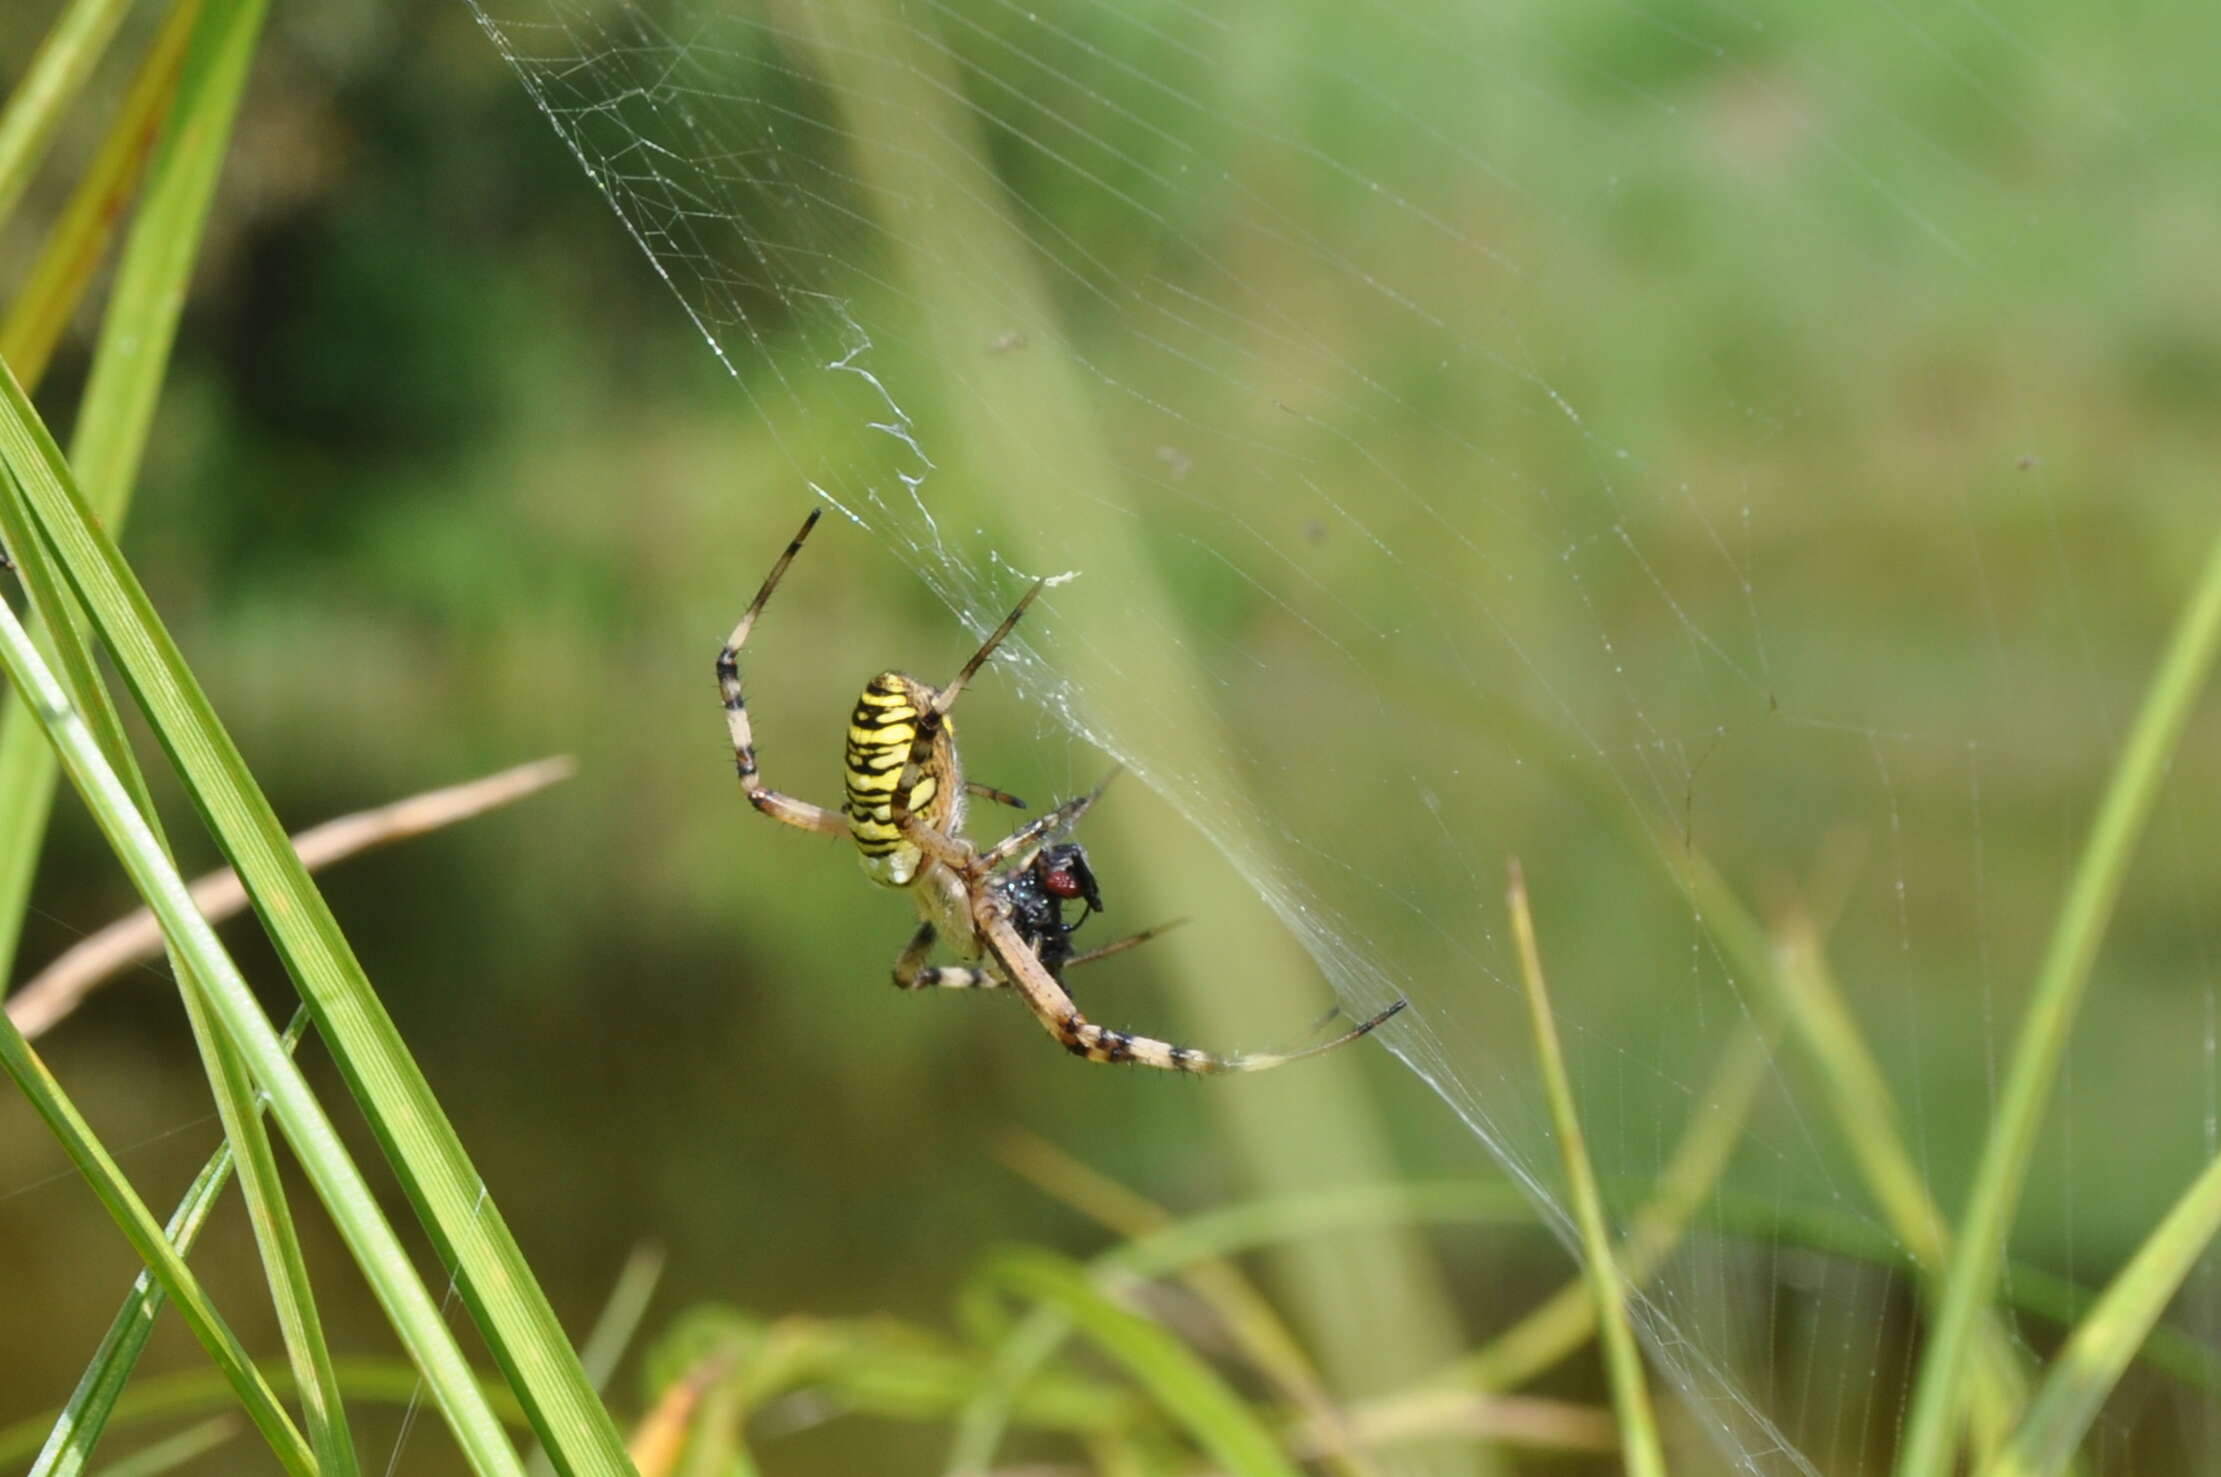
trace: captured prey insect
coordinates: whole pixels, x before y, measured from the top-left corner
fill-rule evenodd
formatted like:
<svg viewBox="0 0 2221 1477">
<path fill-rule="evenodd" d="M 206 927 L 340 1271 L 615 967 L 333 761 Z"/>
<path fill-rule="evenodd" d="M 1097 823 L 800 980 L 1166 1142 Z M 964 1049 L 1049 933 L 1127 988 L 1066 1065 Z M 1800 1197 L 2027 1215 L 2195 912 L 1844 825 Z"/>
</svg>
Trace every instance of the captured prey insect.
<svg viewBox="0 0 2221 1477">
<path fill-rule="evenodd" d="M 1099 799 L 1102 787 L 1049 811 L 982 850 L 962 835 L 969 797 L 1019 805 L 1013 796 L 963 779 L 949 710 L 1047 583 L 1038 580 L 946 686 L 937 688 L 897 672 L 883 672 L 866 683 L 850 716 L 845 765 L 845 802 L 838 813 L 771 789 L 763 782 L 738 668 L 738 656 L 772 593 L 821 516 L 814 510 L 779 558 L 717 657 L 716 670 L 738 776 L 749 802 L 766 816 L 800 830 L 851 837 L 873 882 L 910 893 L 921 921 L 893 969 L 898 988 L 1012 988 L 1048 1032 L 1071 1053 L 1096 1062 L 1135 1064 L 1199 1074 L 1265 1069 L 1334 1049 L 1368 1034 L 1404 1007 L 1402 999 L 1331 1040 L 1296 1051 L 1216 1054 L 1112 1029 L 1085 1019 L 1062 984 L 1063 971 L 1136 947 L 1163 930 L 1150 930 L 1086 952 L 1075 952 L 1070 935 L 1102 906 L 1099 886 L 1080 845 L 1059 841 Z M 965 964 L 929 966 L 935 941 L 944 939 Z M 1070 902 L 1084 906 L 1079 919 L 1065 921 Z"/>
</svg>

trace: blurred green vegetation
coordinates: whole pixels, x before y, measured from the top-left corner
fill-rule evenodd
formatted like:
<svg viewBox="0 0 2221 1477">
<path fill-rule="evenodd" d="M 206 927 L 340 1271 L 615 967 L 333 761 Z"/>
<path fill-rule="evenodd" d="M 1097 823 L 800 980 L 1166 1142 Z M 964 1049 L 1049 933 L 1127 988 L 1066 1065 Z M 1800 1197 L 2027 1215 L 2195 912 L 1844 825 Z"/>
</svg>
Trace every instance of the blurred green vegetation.
<svg viewBox="0 0 2221 1477">
<path fill-rule="evenodd" d="M 1090 172 L 988 135 L 1003 186 L 1071 231 L 1106 281 L 1208 281 L 1208 267 L 1122 229 L 1124 197 L 1248 251 L 1234 268 L 1305 328 L 1300 350 L 1169 377 L 1126 336 L 1135 303 L 1060 283 L 1059 331 L 1107 381 L 1148 383 L 1101 413 L 1121 458 L 1148 464 L 1174 404 L 1199 428 L 1192 482 L 1147 506 L 1147 549 L 1251 780 L 1295 837 L 1276 861 L 1320 894 L 1352 892 L 1353 942 L 1382 949 L 1518 1151 L 1540 1117 L 1494 913 L 1505 854 L 1524 858 L 1596 1155 L 1632 1204 L 1740 1012 L 1692 916 L 1608 813 L 1622 805 L 1706 855 L 1763 915 L 1811 902 L 1939 1201 L 1955 1212 L 2004 1049 L 2096 794 L 2213 522 L 2221 332 L 2218 110 L 2198 74 L 2221 20 L 2057 6 L 1899 18 L 1862 6 L 1523 6 L 1405 20 L 1325 4 L 1249 15 L 1227 56 L 1047 43 L 1011 10 L 960 6 L 967 21 L 1089 81 L 1062 101 Z M 1089 1255 L 1102 1235 L 994 1157 L 1017 1125 L 1176 1209 L 1211 1209 L 1268 1179 L 1212 1094 L 1298 1115 L 1304 1081 L 1190 1083 L 1076 1068 L 1006 1000 L 897 998 L 881 981 L 910 924 L 843 853 L 761 825 L 733 790 L 709 674 L 714 649 L 809 498 L 775 441 L 851 425 L 766 426 L 453 0 L 276 8 L 126 540 L 137 566 L 281 814 L 295 826 L 547 752 L 578 755 L 580 777 L 519 809 L 332 871 L 327 893 L 563 1315 L 581 1330 L 636 1242 L 668 1248 L 662 1312 L 714 1300 L 764 1314 L 950 1322 L 950 1298 L 989 1244 L 1028 1241 Z M 2221 728 L 2209 701 L 2183 747 L 2086 1016 L 2017 1251 L 2072 1278 L 2102 1282 L 2211 1151 Z M 771 782 L 822 801 L 838 782 L 831 736 L 860 679 L 888 664 L 939 674 L 973 644 L 916 570 L 835 520 L 792 574 L 749 656 Z M 133 1263 L 33 1124 L 0 1116 L 0 1284 L 10 1288 L 0 1417 L 64 1396 Z M 1704 1346 L 1744 1354 L 1731 1310 L 1774 1301 L 1824 1408 L 1780 1416 L 1827 1472 L 1881 1470 L 1910 1348 L 1905 1281 L 1809 1267 L 1786 1245 L 1777 1285 L 1676 1310 Z M 1088 982 L 1091 1010 L 1199 1040 L 1216 938 L 1272 925 L 1249 886 L 1161 795 L 1127 782 L 1093 844 L 1118 925 L 1138 926 L 1160 860 L 1198 924 Z M 218 1133 L 172 992 L 148 975 L 115 984 L 42 1049 L 147 1187 L 183 1186 Z M 993 680 L 965 700 L 972 773 L 1040 802 L 1091 784 L 1108 762 Z M 1735 1185 L 1870 1219 L 1845 1156 L 1785 1067 Z M 1436 1234 L 1448 1319 L 1478 1344 L 1566 1274 L 1546 1236 Z M 1380 1179 L 1489 1170 L 1479 1143 L 1415 1076 L 1369 1048 L 1340 1061 L 1388 1127 Z M 34 966 L 132 903 L 96 833 L 63 801 L 22 954 Z M 779 1471 L 930 1470 L 907 1427 L 838 1422 L 788 1439 Z M 2136 1385 L 2179 1416 L 2109 1429 L 2105 1462 L 2164 1471 L 2212 1450 L 2211 1407 Z M 955 524 L 994 517 L 955 427 L 976 363 L 918 404 Z M 1348 167 L 1255 181 L 1261 200 L 1161 188 L 1243 166 L 1251 116 Z M 1360 441 L 1328 416 L 1284 426 L 1339 363 L 1395 394 Z M 1393 638 L 1330 661 L 1272 562 L 1298 549 L 1317 601 Z M 0 242 L 9 284 L 99 129 L 94 109 Z M 219 1223 L 201 1256 L 243 1308 L 258 1283 L 241 1225 Z M 1432 330 L 1351 292 L 1344 261 L 1390 263 Z M 767 354 L 828 406 L 838 395 L 765 300 Z M 1266 1045 L 1301 1027 L 1321 987 L 1272 983 L 1286 1010 L 1229 1045 Z M 386 1347 L 368 1298 L 326 1307 L 338 1348 Z M 1310 497 L 1241 464 L 1245 437 L 1301 456 Z M 1416 779 L 1439 788 L 1454 849 L 1412 844 Z M 882 343 L 889 383 L 938 383 L 929 345 Z M 1869 1404 L 1817 1350 L 1837 1339 L 1880 1366 Z M 75 339 L 40 402 L 64 423 L 85 364 Z M 11 72 L 48 17 L 0 15 L 0 71 Z M 1259 255 L 1244 212 L 1301 227 L 1304 248 Z M 238 926 L 226 932 L 279 1003 L 283 971 Z M 1541 1388 L 1594 1400 L 1602 1380 L 1587 1356 Z M 1157 86 L 1208 104 L 1160 129 Z M 2209 1275 L 2182 1317 L 2213 1334 Z M 1069 618 L 1119 598 L 1079 585 Z M 177 807 L 182 855 L 211 859 Z M 446 1460 L 420 1431 L 408 1469 Z M 1438 373 L 1444 339 L 1475 361 Z"/>
</svg>

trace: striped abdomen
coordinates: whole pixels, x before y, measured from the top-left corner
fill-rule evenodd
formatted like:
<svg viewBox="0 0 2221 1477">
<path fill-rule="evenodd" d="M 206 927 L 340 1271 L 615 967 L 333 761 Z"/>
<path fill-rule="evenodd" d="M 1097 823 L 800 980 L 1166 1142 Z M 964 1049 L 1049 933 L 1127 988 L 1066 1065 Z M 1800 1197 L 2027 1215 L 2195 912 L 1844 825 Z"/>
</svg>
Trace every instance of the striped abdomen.
<svg viewBox="0 0 2221 1477">
<path fill-rule="evenodd" d="M 873 678 L 860 695 L 851 716 L 845 755 L 845 814 L 868 875 L 886 886 L 906 886 L 917 875 L 920 851 L 902 837 L 892 815 L 892 798 L 916 741 L 918 719 L 935 697 L 932 689 L 901 674 L 889 672 Z M 964 787 L 956 770 L 952 723 L 944 717 L 909 795 L 909 810 L 930 827 L 951 835 L 960 827 L 962 817 L 951 813 L 961 802 Z"/>
</svg>

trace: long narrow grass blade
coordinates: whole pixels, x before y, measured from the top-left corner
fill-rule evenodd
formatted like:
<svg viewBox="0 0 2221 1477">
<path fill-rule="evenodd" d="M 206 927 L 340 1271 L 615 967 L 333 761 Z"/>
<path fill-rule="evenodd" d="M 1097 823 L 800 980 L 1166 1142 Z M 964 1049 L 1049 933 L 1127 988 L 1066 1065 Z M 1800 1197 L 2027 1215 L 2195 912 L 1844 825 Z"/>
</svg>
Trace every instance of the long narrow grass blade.
<svg viewBox="0 0 2221 1477">
<path fill-rule="evenodd" d="M 609 1296 L 581 1348 L 581 1364 L 597 1388 L 601 1388 L 612 1375 L 639 1328 L 665 1268 L 666 1256 L 660 1247 L 645 1245 L 637 1247 L 628 1257 Z"/>
<path fill-rule="evenodd" d="M 640 1327 L 663 1272 L 666 1258 L 662 1248 L 646 1244 L 637 1246 L 628 1257 L 609 1296 L 580 1349 L 581 1365 L 596 1391 L 602 1391 Z M 548 1477 L 554 1469 L 544 1447 L 536 1444 L 526 1463 L 528 1477 Z"/>
<path fill-rule="evenodd" d="M 1847 1146 L 1872 1201 L 1913 1258 L 1922 1292 L 1932 1308 L 1940 1303 L 1950 1240 L 1947 1224 L 1901 1134 L 1902 1115 L 1881 1069 L 1829 969 L 1815 926 L 1801 911 L 1784 920 L 1772 949 L 1758 924 L 1701 852 L 1681 856 L 1679 877 L 1711 930 L 1747 980 L 1766 992 L 1785 1017 L 1792 1037 L 1817 1081 L 1832 1124 Z M 1976 1351 L 1969 1403 L 1978 1450 L 1993 1451 L 2005 1438 L 2025 1401 L 2029 1379 L 2025 1360 L 1993 1310 L 1983 1310 L 1975 1333 Z"/>
<path fill-rule="evenodd" d="M 296 1378 L 304 1426 L 319 1469 L 325 1477 L 353 1477 L 357 1469 L 335 1371 L 302 1250 L 250 1075 L 236 1045 L 224 1035 L 204 978 L 182 953 L 173 958 L 183 1001 L 210 1080 L 226 1139 L 234 1147 L 235 1167 L 287 1355 Z"/>
<path fill-rule="evenodd" d="M 428 1292 L 330 1123 L 207 923 L 193 909 L 185 886 L 79 715 L 72 708 L 11 610 L 0 605 L 0 655 L 18 692 L 37 713 L 104 835 L 159 916 L 180 956 L 208 986 L 208 999 L 265 1091 L 300 1160 L 426 1379 L 430 1392 L 478 1471 L 508 1474 L 522 1471 Z M 62 1099 L 12 1024 L 0 1022 L 9 1065 L 69 1142 L 80 1165 L 99 1171 L 94 1182 L 148 1264 L 157 1268 L 171 1297 L 192 1314 L 212 1352 L 237 1364 L 244 1394 L 266 1401 L 268 1386 L 252 1370 L 157 1227 Z M 18 415 L 0 414 L 0 456 L 20 478 L 24 463 L 15 453 L 25 425 Z M 249 1409 L 274 1442 L 299 1436 L 272 1402 Z M 11 407 L 28 409 L 11 377 L 0 374 Z M 304 1449 L 280 1452 L 306 1471 L 312 1464 Z"/>
<path fill-rule="evenodd" d="M 1900 1477 L 1944 1477 L 1957 1442 L 1962 1393 L 1982 1312 L 1991 1302 L 2026 1174 L 2077 1011 L 2134 852 L 2192 709 L 2221 648 L 2221 536 L 2217 534 L 2111 779 L 2052 939 L 2005 1075 L 1994 1122 L 1986 1139 L 1918 1376 L 1899 1465 Z"/>
<path fill-rule="evenodd" d="M 2050 1477 L 2070 1462 L 2098 1411 L 2221 1226 L 2221 1159 L 2209 1164 L 2116 1277 L 2059 1350 L 2019 1430 L 1986 1470 L 1986 1477 Z"/>
<path fill-rule="evenodd" d="M 0 226 L 5 224 L 40 162 L 46 145 L 114 34 L 131 0 L 76 0 L 58 16 L 0 115 Z"/>
<path fill-rule="evenodd" d="M 1321 1457 L 1346 1477 L 1369 1477 L 1378 1470 L 1340 1430 L 1340 1410 L 1297 1338 L 1253 1281 L 1232 1260 L 1206 1257 L 1181 1270 L 1182 1281 L 1210 1310 L 1253 1367 L 1305 1415 L 1316 1434 Z M 1130 1238 L 1144 1237 L 1176 1224 L 1169 1212 L 1032 1134 L 1019 1134 L 1005 1140 L 998 1157 L 1043 1190 Z"/>
<path fill-rule="evenodd" d="M 1649 1199 L 1635 1212 L 1618 1253 L 1622 1270 L 1631 1286 L 1642 1286 L 1678 1245 L 1691 1217 L 1726 1169 L 1772 1063 L 1770 1034 L 1746 1022 L 1736 1033 L 1697 1101 L 1698 1106 Z M 1442 1373 L 1441 1382 L 1491 1391 L 1512 1390 L 1565 1358 L 1596 1334 L 1598 1310 L 1584 1278 L 1570 1282 L 1490 1343 Z"/>
<path fill-rule="evenodd" d="M 1239 1477 L 1296 1477 L 1297 1468 L 1261 1420 L 1226 1386 L 1217 1373 L 1159 1325 L 1119 1307 L 1102 1294 L 1080 1268 L 1048 1253 L 1023 1248 L 994 1256 L 983 1271 L 983 1279 L 1027 1299 L 1053 1307 L 1138 1380 L 1161 1407 L 1223 1468 Z"/>
<path fill-rule="evenodd" d="M 1429 1438 L 1449 1437 L 1500 1445 L 1518 1445 L 1551 1452 L 1616 1453 L 1620 1450 L 1619 1430 L 1609 1410 L 1539 1397 L 1476 1393 L 1443 1387 L 1429 1387 L 1354 1404 L 1344 1415 L 1350 1438 L 1372 1445 L 1402 1444 Z M 1302 1454 L 1311 1456 L 1321 1449 L 1310 1432 L 1303 1432 Z"/>
<path fill-rule="evenodd" d="M 1544 979 L 1523 875 L 1516 861 L 1511 864 L 1510 911 L 1545 1089 L 1556 1130 L 1601 1331 L 1606 1367 L 1620 1426 L 1626 1469 L 1635 1477 L 1665 1477 L 1665 1460 L 1638 1350 L 1626 1313 L 1623 1285 L 1575 1104 Z"/>
<path fill-rule="evenodd" d="M 184 61 L 201 9 L 201 0 L 178 0 L 143 60 L 121 109 L 55 225 L 48 232 L 36 258 L 0 318 L 0 358 L 9 362 L 28 389 L 36 390 L 55 349 L 101 263 L 162 129 L 181 77 Z"/>
<path fill-rule="evenodd" d="M 70 465 L 90 505 L 112 519 L 126 510 L 167 368 L 189 281 L 266 11 L 268 0 L 209 0 L 188 53 L 174 111 L 166 128 L 122 254 L 101 329 L 70 450 Z"/>
<path fill-rule="evenodd" d="M 148 1340 L 166 1296 L 150 1272 L 140 1272 L 33 1465 L 27 1477 L 78 1477 L 104 1430 Z M 198 1174 L 163 1230 L 180 1257 L 189 1255 L 231 1175 L 233 1158 L 229 1142 L 220 1145 Z M 289 1054 L 294 1050 L 306 1025 L 305 1011 L 297 1011 L 282 1040 Z M 258 1111 L 266 1108 L 267 1099 L 258 1100 Z"/>
<path fill-rule="evenodd" d="M 1810 919 L 1794 912 L 1782 922 L 1772 979 L 1820 1083 L 1822 1096 L 1874 1202 L 1920 1269 L 1923 1294 L 1932 1308 L 1941 1306 L 1951 1239 L 1944 1216 L 1906 1148 L 1898 1106 L 1832 972 Z M 1983 1459 L 1998 1450 L 2019 1418 L 2030 1384 L 2027 1368 L 1994 1309 L 1983 1309 L 1976 1328 L 1967 1406 L 1973 1450 Z"/>
<path fill-rule="evenodd" d="M 133 1188 L 53 1077 L 13 1026 L 0 1019 L 0 1065 L 53 1132 L 72 1161 L 226 1377 L 252 1419 L 288 1471 L 305 1474 L 316 1470 L 310 1450 L 235 1336 Z M 12 612 L 0 602 L 0 650 L 5 650 L 12 675 L 18 653 L 29 653 L 28 642 Z"/>
<path fill-rule="evenodd" d="M 229 1441 L 239 1430 L 238 1421 L 227 1416 L 208 1420 L 155 1442 L 106 1468 L 102 1477 L 154 1477 L 181 1467 Z"/>
<path fill-rule="evenodd" d="M 417 837 L 514 802 L 572 775 L 576 764 L 561 756 L 532 761 L 482 778 L 425 792 L 375 808 L 338 817 L 298 833 L 291 839 L 304 867 L 313 872 L 369 850 Z M 129 967 L 162 953 L 160 921 L 143 907 L 78 941 L 7 998 L 6 1009 L 27 1038 L 36 1040 L 75 1011 L 95 988 Z M 243 911 L 249 899 L 235 872 L 226 867 L 194 880 L 189 888 L 197 910 L 214 925 Z"/>
</svg>

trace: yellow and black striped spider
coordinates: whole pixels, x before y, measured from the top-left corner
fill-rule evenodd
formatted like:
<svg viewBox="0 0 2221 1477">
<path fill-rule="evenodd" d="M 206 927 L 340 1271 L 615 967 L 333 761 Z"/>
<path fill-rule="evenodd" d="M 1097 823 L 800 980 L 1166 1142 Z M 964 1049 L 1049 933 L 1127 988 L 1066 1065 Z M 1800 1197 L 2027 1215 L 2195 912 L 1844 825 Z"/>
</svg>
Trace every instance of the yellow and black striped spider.
<svg viewBox="0 0 2221 1477">
<path fill-rule="evenodd" d="M 1050 842 L 1077 823 L 1102 793 L 1102 788 L 1057 807 L 981 851 L 962 835 L 968 797 L 1021 805 L 1013 796 L 963 780 L 949 714 L 957 698 L 1045 586 L 1038 580 L 946 687 L 936 688 L 901 673 L 885 672 L 867 682 L 849 719 L 843 810 L 835 812 L 772 790 L 761 779 L 738 668 L 739 653 L 773 591 L 820 517 L 813 511 L 773 567 L 717 658 L 716 670 L 738 775 L 749 802 L 761 813 L 802 831 L 851 837 L 873 882 L 910 892 L 921 920 L 892 973 L 899 988 L 1014 988 L 1046 1030 L 1070 1052 L 1095 1062 L 1136 1064 L 1194 1074 L 1259 1070 L 1330 1050 L 1361 1038 L 1404 1007 L 1402 1000 L 1336 1038 L 1298 1051 L 1219 1055 L 1111 1029 L 1086 1020 L 1062 984 L 1062 971 L 1142 944 L 1161 930 L 1151 930 L 1084 953 L 1073 953 L 1070 935 L 1102 902 L 1081 847 Z M 967 964 L 929 968 L 926 961 L 936 939 L 945 939 Z M 1085 904 L 1080 920 L 1065 922 L 1065 903 Z"/>
</svg>

